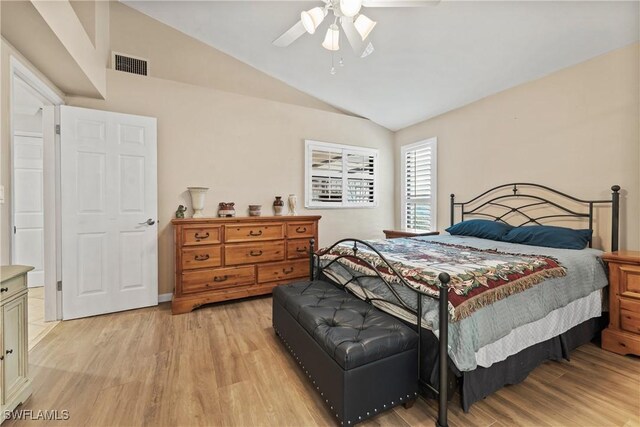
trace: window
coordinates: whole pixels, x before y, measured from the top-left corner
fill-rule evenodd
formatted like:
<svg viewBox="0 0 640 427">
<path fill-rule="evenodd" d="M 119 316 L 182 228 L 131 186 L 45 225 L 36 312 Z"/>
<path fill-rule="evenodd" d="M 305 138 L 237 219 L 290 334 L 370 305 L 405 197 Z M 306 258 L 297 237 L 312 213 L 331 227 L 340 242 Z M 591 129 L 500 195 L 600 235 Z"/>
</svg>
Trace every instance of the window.
<svg viewBox="0 0 640 427">
<path fill-rule="evenodd" d="M 402 165 L 401 178 L 402 182 L 401 209 L 402 227 L 407 230 L 436 231 L 437 226 L 436 219 L 436 178 L 437 138 L 430 139 L 402 147 L 401 152 Z"/>
<path fill-rule="evenodd" d="M 378 156 L 378 150 L 374 149 L 320 142 L 307 140 L 305 144 L 305 208 L 336 208 L 373 207 L 377 206 L 377 185 L 376 181 Z"/>
</svg>

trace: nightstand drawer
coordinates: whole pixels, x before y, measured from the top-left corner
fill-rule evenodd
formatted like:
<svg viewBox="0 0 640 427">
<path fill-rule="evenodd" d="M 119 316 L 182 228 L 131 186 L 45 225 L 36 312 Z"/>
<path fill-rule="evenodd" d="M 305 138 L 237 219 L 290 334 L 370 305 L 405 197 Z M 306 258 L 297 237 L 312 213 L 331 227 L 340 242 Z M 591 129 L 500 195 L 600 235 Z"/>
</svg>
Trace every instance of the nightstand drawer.
<svg viewBox="0 0 640 427">
<path fill-rule="evenodd" d="M 621 329 L 633 333 L 640 334 L 640 313 L 621 309 L 620 312 L 620 321 Z"/>
<path fill-rule="evenodd" d="M 619 286 L 619 292 L 621 296 L 639 299 L 640 301 L 640 266 L 634 265 L 621 265 L 619 268 L 620 279 Z"/>
<path fill-rule="evenodd" d="M 620 329 L 638 334 L 640 334 L 640 301 L 631 300 L 624 298 L 620 298 L 619 302 L 620 312 Z"/>
</svg>

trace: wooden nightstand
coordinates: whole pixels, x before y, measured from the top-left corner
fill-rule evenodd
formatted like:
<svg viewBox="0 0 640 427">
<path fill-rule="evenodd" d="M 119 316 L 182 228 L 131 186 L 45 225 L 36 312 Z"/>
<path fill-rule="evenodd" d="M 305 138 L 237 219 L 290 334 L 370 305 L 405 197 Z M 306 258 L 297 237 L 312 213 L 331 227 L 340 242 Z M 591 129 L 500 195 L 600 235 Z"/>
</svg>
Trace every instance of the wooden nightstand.
<svg viewBox="0 0 640 427">
<path fill-rule="evenodd" d="M 618 251 L 604 254 L 603 260 L 607 262 L 609 271 L 610 319 L 609 327 L 602 332 L 602 348 L 620 354 L 631 354 L 640 355 L 640 251 Z"/>
<path fill-rule="evenodd" d="M 383 230 L 384 234 L 385 234 L 385 238 L 389 239 L 406 237 L 429 236 L 435 235 L 439 235 L 439 232 L 435 231 L 436 232 L 413 232 L 409 231 L 389 230 Z"/>
</svg>

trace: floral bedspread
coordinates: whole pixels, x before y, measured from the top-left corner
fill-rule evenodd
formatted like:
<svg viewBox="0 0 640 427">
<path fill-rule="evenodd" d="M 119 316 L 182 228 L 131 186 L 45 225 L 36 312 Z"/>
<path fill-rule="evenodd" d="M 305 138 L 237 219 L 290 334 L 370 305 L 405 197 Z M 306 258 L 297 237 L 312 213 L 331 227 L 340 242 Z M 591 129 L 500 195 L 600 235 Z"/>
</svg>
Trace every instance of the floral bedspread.
<svg viewBox="0 0 640 427">
<path fill-rule="evenodd" d="M 501 252 L 493 249 L 482 249 L 440 242 L 409 238 L 374 241 L 370 242 L 404 278 L 409 285 L 425 293 L 435 296 L 439 293 L 437 276 L 444 271 L 451 276 L 449 295 L 449 310 L 451 320 L 456 321 L 469 317 L 473 312 L 494 302 L 523 291 L 543 282 L 547 278 L 566 276 L 566 270 L 557 259 L 547 256 Z M 391 282 L 400 282 L 376 253 L 359 246 L 358 256 L 374 266 L 383 277 Z M 336 261 L 363 274 L 375 274 L 365 263 L 353 258 L 343 258 Z M 352 246 L 339 245 L 321 257 L 328 261 L 342 255 L 353 255 Z"/>
</svg>

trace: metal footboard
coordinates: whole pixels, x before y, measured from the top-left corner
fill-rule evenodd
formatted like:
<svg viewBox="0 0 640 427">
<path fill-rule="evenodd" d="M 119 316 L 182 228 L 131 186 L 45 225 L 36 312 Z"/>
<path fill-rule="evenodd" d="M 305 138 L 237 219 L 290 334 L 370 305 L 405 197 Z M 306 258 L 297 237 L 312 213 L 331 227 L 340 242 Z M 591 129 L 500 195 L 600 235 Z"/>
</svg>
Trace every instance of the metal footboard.
<svg viewBox="0 0 640 427">
<path fill-rule="evenodd" d="M 341 259 L 354 260 L 363 265 L 376 274 L 368 275 L 364 274 L 360 275 L 351 274 L 352 278 L 343 284 L 336 284 L 346 289 L 347 285 L 354 284 L 360 288 L 366 302 L 371 303 L 378 301 L 393 305 L 406 311 L 415 316 L 418 335 L 418 368 L 417 372 L 419 384 L 428 388 L 438 395 L 438 418 L 436 422 L 436 427 L 445 427 L 449 424 L 447 420 L 448 398 L 447 394 L 448 380 L 448 287 L 450 276 L 446 273 L 439 274 L 439 293 L 438 297 L 425 293 L 411 286 L 377 249 L 368 243 L 359 239 L 347 238 L 339 241 L 323 251 L 315 252 L 315 239 L 310 239 L 309 273 L 311 281 L 317 279 L 324 271 Z M 432 386 L 421 379 L 422 354 L 421 350 L 422 332 L 422 300 L 425 296 L 439 301 L 439 390 L 435 390 Z M 378 255 L 381 261 L 397 280 L 399 284 L 416 294 L 417 304 L 417 310 L 412 309 L 403 299 L 389 281 L 380 273 L 376 267 L 358 255 L 359 246 L 367 248 Z M 383 299 L 369 296 L 367 289 L 362 286 L 359 280 L 363 278 L 379 278 L 397 299 L 398 303 Z M 323 266 L 320 262 L 320 257 L 336 247 L 345 243 L 352 244 L 352 254 L 340 255 Z"/>
</svg>

